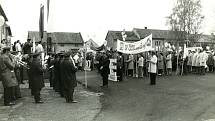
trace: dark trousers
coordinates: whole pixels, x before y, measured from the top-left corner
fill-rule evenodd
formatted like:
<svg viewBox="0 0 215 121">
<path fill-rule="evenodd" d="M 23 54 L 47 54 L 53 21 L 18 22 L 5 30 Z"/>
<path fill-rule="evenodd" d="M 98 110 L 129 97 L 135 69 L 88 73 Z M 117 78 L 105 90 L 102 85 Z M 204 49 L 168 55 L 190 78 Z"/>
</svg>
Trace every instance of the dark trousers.
<svg viewBox="0 0 215 121">
<path fill-rule="evenodd" d="M 4 87 L 4 105 L 6 105 L 15 100 L 14 97 L 14 89 L 13 88 L 15 87 Z"/>
<path fill-rule="evenodd" d="M 208 68 L 209 66 L 209 72 L 213 72 L 213 65 L 209 65 Z"/>
<path fill-rule="evenodd" d="M 109 85 L 108 84 L 108 73 L 106 76 L 106 74 L 102 76 L 103 80 L 103 86 Z"/>
<path fill-rule="evenodd" d="M 51 68 L 50 73 L 49 79 L 50 85 L 50 87 L 53 87 L 53 70 Z"/>
<path fill-rule="evenodd" d="M 123 81 L 123 69 L 121 68 L 117 68 L 117 80 L 122 81 Z"/>
<path fill-rule="evenodd" d="M 158 69 L 158 74 L 163 74 L 163 69 Z"/>
<path fill-rule="evenodd" d="M 191 65 L 187 65 L 187 72 L 189 72 L 190 74 L 192 66 Z"/>
<path fill-rule="evenodd" d="M 33 97 L 34 95 L 35 102 L 37 102 L 41 100 L 40 93 L 41 89 L 32 89 Z"/>
<path fill-rule="evenodd" d="M 133 69 L 128 69 L 128 76 L 133 76 Z"/>
<path fill-rule="evenodd" d="M 14 91 L 14 95 L 16 99 L 21 98 L 21 93 L 19 85 L 17 86 L 16 86 L 12 89 L 14 89 L 13 93 Z"/>
<path fill-rule="evenodd" d="M 22 65 L 19 69 L 20 73 L 20 82 L 23 83 L 23 70 L 24 70 Z"/>
<path fill-rule="evenodd" d="M 64 86 L 62 80 L 60 78 L 59 83 L 59 92 L 61 97 L 64 97 Z"/>
<path fill-rule="evenodd" d="M 154 73 L 150 73 L 150 85 L 155 85 L 156 83 L 156 75 L 158 74 Z"/>
<path fill-rule="evenodd" d="M 205 66 L 201 66 L 201 70 L 200 74 L 203 75 L 205 75 Z"/>
<path fill-rule="evenodd" d="M 64 96 L 66 100 L 66 102 L 72 102 L 73 100 L 73 98 L 74 88 L 70 88 L 72 89 L 65 89 L 65 90 L 64 94 L 65 92 Z"/>
</svg>

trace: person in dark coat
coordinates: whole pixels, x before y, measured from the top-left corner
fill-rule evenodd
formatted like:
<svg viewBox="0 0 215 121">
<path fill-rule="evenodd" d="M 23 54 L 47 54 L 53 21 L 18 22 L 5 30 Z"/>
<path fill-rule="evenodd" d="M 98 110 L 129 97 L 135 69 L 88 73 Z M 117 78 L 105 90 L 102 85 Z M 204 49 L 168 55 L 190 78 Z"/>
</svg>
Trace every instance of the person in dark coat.
<svg viewBox="0 0 215 121">
<path fill-rule="evenodd" d="M 60 87 L 59 86 L 59 72 L 60 74 L 59 67 L 59 63 L 58 63 L 60 58 L 59 54 L 56 54 L 55 57 L 53 64 L 54 62 L 54 76 L 53 89 L 56 91 L 54 92 L 59 92 L 60 88 L 59 90 Z"/>
<path fill-rule="evenodd" d="M 16 104 L 12 101 L 14 101 L 15 93 L 15 88 L 18 84 L 18 82 L 15 75 L 14 71 L 15 63 L 13 59 L 11 58 L 10 53 L 10 47 L 4 47 L 3 49 L 3 53 L 0 57 L 0 78 L 1 78 L 4 89 L 4 105 L 7 106 L 15 105 Z"/>
<path fill-rule="evenodd" d="M 61 70 L 63 74 L 62 79 L 64 86 L 65 98 L 67 103 L 77 103 L 77 101 L 74 101 L 73 97 L 74 89 L 77 85 L 76 74 L 77 70 L 77 66 L 76 68 L 75 63 L 72 57 L 72 51 L 71 53 L 70 51 L 65 54 L 65 58 L 62 64 L 62 66 L 63 70 Z"/>
<path fill-rule="evenodd" d="M 123 66 L 124 62 L 123 58 L 122 53 L 119 52 L 117 58 L 117 77 L 118 79 L 116 80 L 123 81 L 123 73 L 124 67 Z"/>
<path fill-rule="evenodd" d="M 40 58 L 40 53 L 37 53 L 33 54 L 33 60 L 31 64 L 30 65 L 30 73 L 32 74 L 31 87 L 32 92 L 35 100 L 35 103 L 43 103 L 42 99 L 41 101 L 40 93 L 41 89 L 46 85 L 44 85 L 43 74 L 43 70 Z"/>
<path fill-rule="evenodd" d="M 22 50 L 23 48 L 23 53 L 26 54 L 31 54 L 31 47 L 33 46 L 33 42 L 32 44 L 31 39 L 27 39 L 27 42 L 24 44 Z"/>
<path fill-rule="evenodd" d="M 63 79 L 64 73 L 63 69 L 64 70 L 63 62 L 64 60 L 64 55 L 62 52 L 60 55 L 59 63 L 58 61 L 59 71 L 59 92 L 61 97 L 64 97 L 64 86 L 63 81 L 64 77 Z"/>
<path fill-rule="evenodd" d="M 54 80 L 53 82 L 54 70 L 54 56 L 53 58 L 54 54 L 53 53 L 49 53 L 49 57 L 47 61 L 48 65 L 49 77 L 50 87 L 53 87 L 53 84 Z"/>
<path fill-rule="evenodd" d="M 103 60 L 100 68 L 103 81 L 103 85 L 101 86 L 105 87 L 103 86 L 108 86 L 108 76 L 110 72 L 109 66 L 110 62 L 108 53 L 105 53 L 103 56 Z"/>
<path fill-rule="evenodd" d="M 63 71 L 60 70 L 63 70 L 62 63 L 64 59 L 64 54 L 62 53 L 61 52 L 60 57 L 57 63 L 58 75 L 58 79 L 59 89 L 59 93 L 61 97 L 64 97 L 64 86 L 62 80 L 62 76 L 64 76 Z"/>
<path fill-rule="evenodd" d="M 27 69 L 28 81 L 29 85 L 29 89 L 33 88 L 32 87 L 32 80 L 34 72 L 33 71 L 32 73 L 30 69 Z M 31 63 L 32 65 L 33 60 L 33 56 L 31 53 L 28 57 L 27 61 L 26 59 L 28 67 L 30 67 Z M 31 89 L 31 94 L 33 97 L 33 93 Z"/>
</svg>

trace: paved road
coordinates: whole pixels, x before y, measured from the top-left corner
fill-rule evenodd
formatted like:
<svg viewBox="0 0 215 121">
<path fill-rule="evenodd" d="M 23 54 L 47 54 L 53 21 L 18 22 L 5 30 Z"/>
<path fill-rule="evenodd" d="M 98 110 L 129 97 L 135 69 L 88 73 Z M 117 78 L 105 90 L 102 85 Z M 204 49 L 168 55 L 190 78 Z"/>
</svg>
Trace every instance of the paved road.
<svg viewBox="0 0 215 121">
<path fill-rule="evenodd" d="M 159 77 L 156 86 L 150 86 L 148 78 L 141 79 L 133 78 L 128 78 L 123 82 L 110 82 L 109 88 L 104 88 L 99 90 L 104 92 L 104 96 L 101 97 L 102 109 L 101 111 L 94 120 L 97 121 L 207 121 L 215 121 L 215 104 L 215 74 L 208 74 L 204 76 L 195 75 L 183 76 L 173 76 Z M 88 83 L 89 86 L 94 87 L 100 83 L 96 78 L 92 83 Z M 91 77 L 93 74 L 91 71 Z"/>
<path fill-rule="evenodd" d="M 23 98 L 18 101 L 16 105 L 11 107 L 9 106 L 3 106 L 3 102 L 4 101 L 0 100 L 0 121 L 92 121 L 96 115 L 100 112 L 101 106 L 99 99 L 100 93 L 96 93 L 85 90 L 80 84 L 76 89 L 74 98 L 79 102 L 74 104 L 70 104 L 66 103 L 64 98 L 62 98 L 48 86 L 47 86 L 42 90 L 41 94 L 43 99 L 45 103 L 43 104 L 35 104 L 32 96 L 30 96 L 30 92 L 27 85 L 21 85 L 21 89 Z"/>
<path fill-rule="evenodd" d="M 139 79 L 135 78 L 128 78 L 123 82 L 110 82 L 108 88 L 100 88 L 101 82 L 101 77 L 96 71 L 90 71 L 92 72 L 87 72 L 88 88 L 96 93 L 88 91 L 79 86 L 76 91 L 76 99 L 80 101 L 78 104 L 69 105 L 64 102 L 65 100 L 48 88 L 45 88 L 42 93 L 46 103 L 41 105 L 35 105 L 32 98 L 29 93 L 28 89 L 23 87 L 21 91 L 26 92 L 23 99 L 14 107 L 8 107 L 0 106 L 0 121 L 14 121 L 46 121 L 48 120 L 59 121 L 63 120 L 68 121 L 72 120 L 77 121 L 215 121 L 215 107 L 214 109 L 215 101 L 215 74 L 208 74 L 204 76 L 195 75 L 183 76 L 172 76 L 158 77 L 157 86 L 150 86 L 148 78 Z M 77 72 L 77 79 L 84 84 L 84 72 Z M 100 96 L 102 93 L 97 92 L 104 92 L 104 95 Z"/>
</svg>

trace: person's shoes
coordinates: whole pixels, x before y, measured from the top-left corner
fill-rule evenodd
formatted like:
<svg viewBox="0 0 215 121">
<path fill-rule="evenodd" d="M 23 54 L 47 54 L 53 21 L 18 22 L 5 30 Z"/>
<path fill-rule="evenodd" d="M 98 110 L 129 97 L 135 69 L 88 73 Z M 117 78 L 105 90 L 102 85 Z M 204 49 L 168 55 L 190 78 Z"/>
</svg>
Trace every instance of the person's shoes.
<svg viewBox="0 0 215 121">
<path fill-rule="evenodd" d="M 10 102 L 10 103 L 4 105 L 7 106 L 11 106 L 16 104 L 14 102 Z"/>
<path fill-rule="evenodd" d="M 75 100 L 71 101 L 66 101 L 66 103 L 78 103 L 78 101 L 73 101 Z"/>
<path fill-rule="evenodd" d="M 74 100 L 70 103 L 77 103 L 79 102 Z"/>
<path fill-rule="evenodd" d="M 44 103 L 44 102 L 40 100 L 41 101 L 36 101 L 37 104 L 41 104 Z"/>
</svg>

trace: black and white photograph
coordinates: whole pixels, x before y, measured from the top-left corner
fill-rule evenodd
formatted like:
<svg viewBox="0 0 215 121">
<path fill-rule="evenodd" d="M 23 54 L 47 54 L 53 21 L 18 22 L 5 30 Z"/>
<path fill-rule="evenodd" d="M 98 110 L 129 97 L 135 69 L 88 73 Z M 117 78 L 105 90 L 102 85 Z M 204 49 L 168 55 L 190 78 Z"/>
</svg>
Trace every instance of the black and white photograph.
<svg viewBox="0 0 215 121">
<path fill-rule="evenodd" d="M 0 0 L 0 121 L 215 121 L 215 0 Z"/>
</svg>

